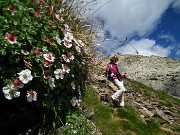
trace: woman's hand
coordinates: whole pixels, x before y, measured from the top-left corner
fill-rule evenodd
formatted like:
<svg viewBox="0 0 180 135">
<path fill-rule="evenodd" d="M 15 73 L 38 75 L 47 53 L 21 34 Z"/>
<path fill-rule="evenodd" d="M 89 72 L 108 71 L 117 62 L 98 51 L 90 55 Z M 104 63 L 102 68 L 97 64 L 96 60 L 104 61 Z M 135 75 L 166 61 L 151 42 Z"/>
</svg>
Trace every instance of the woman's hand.
<svg viewBox="0 0 180 135">
<path fill-rule="evenodd" d="M 122 78 L 127 78 L 128 77 L 126 73 L 125 72 L 123 76 L 122 74 Z"/>
</svg>

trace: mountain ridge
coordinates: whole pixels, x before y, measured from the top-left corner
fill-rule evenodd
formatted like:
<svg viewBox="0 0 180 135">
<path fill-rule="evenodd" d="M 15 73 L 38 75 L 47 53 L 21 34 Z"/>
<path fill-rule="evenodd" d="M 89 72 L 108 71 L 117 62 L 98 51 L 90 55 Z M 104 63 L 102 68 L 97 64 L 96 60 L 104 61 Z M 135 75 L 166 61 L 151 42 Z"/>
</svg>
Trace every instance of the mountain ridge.
<svg viewBox="0 0 180 135">
<path fill-rule="evenodd" d="M 125 55 L 119 55 L 119 59 L 118 63 L 117 63 L 121 70 L 121 73 L 127 73 L 128 77 L 129 78 L 133 80 L 137 81 L 154 89 L 158 90 L 163 91 L 173 96 L 180 97 L 180 61 L 179 59 L 165 58 L 167 57 L 152 56 L 132 55 L 127 54 Z M 101 65 L 104 70 L 106 65 L 108 62 L 109 64 L 109 57 L 103 57 L 99 59 L 103 60 L 102 61 Z"/>
</svg>

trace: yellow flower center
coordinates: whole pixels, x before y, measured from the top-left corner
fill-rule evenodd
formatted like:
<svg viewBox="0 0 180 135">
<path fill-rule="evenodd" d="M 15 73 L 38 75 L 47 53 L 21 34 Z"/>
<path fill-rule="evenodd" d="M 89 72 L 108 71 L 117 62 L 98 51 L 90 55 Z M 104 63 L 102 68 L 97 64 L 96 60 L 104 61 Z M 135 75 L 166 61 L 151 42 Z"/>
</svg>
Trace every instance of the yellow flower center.
<svg viewBox="0 0 180 135">
<path fill-rule="evenodd" d="M 23 72 L 22 76 L 25 80 L 27 77 L 28 76 L 24 73 Z"/>
<path fill-rule="evenodd" d="M 9 90 L 9 94 L 13 94 L 15 90 L 16 89 L 12 88 Z"/>
</svg>

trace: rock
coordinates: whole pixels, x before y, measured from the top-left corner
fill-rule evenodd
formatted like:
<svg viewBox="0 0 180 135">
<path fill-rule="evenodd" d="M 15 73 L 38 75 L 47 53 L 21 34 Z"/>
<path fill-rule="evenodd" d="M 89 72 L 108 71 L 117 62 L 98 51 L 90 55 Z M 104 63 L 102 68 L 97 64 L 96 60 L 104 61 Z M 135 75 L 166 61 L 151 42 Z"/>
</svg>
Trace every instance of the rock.
<svg viewBox="0 0 180 135">
<path fill-rule="evenodd" d="M 143 105 L 135 101 L 131 102 L 133 103 L 133 105 L 139 108 L 143 107 L 141 106 Z"/>
<path fill-rule="evenodd" d="M 84 116 L 89 119 L 95 114 L 94 110 L 95 109 L 91 107 L 91 108 L 86 109 L 84 112 Z"/>
<path fill-rule="evenodd" d="M 176 114 L 168 110 L 165 110 L 164 113 L 171 116 L 176 117 L 178 117 L 178 114 Z"/>
<path fill-rule="evenodd" d="M 163 110 L 160 110 L 156 107 L 154 107 L 156 111 L 158 116 L 162 118 L 164 120 L 171 124 L 172 123 L 166 116 L 162 111 Z"/>
<path fill-rule="evenodd" d="M 150 111 L 154 109 L 152 105 L 145 105 L 146 109 L 147 107 L 149 111 L 150 109 Z"/>
<path fill-rule="evenodd" d="M 119 62 L 118 64 L 121 69 L 121 71 L 127 73 L 128 77 L 129 78 L 135 80 L 153 88 L 157 90 L 160 90 L 168 93 L 172 95 L 180 97 L 180 71 L 180 60 L 178 59 L 174 59 L 156 56 L 151 56 L 131 55 L 122 55 L 120 56 L 119 57 Z"/>
<path fill-rule="evenodd" d="M 98 87 L 96 86 L 92 86 L 92 88 L 98 90 Z"/>
<path fill-rule="evenodd" d="M 95 79 L 102 83 L 106 82 L 107 78 L 103 75 L 98 75 L 100 76 L 96 75 L 93 75 Z"/>
<path fill-rule="evenodd" d="M 59 135 L 63 134 L 63 132 L 67 130 L 69 127 L 70 126 L 67 125 L 63 126 L 57 129 L 57 131 Z"/>
<path fill-rule="evenodd" d="M 159 102 L 157 101 L 152 101 L 152 103 L 151 101 L 152 105 L 157 106 L 159 106 Z"/>
<path fill-rule="evenodd" d="M 116 86 L 111 82 L 110 83 L 109 81 L 108 86 L 112 91 L 116 92 L 118 90 Z"/>
<path fill-rule="evenodd" d="M 100 95 L 100 100 L 107 102 L 108 102 L 108 95 L 110 94 L 102 93 Z"/>
<path fill-rule="evenodd" d="M 153 113 L 146 108 L 144 107 L 142 107 L 141 112 L 145 113 L 143 114 L 149 117 L 153 117 L 154 115 L 154 113 Z"/>
<path fill-rule="evenodd" d="M 173 131 L 171 129 L 167 128 L 161 127 L 161 130 L 166 132 L 169 133 L 173 134 Z"/>
<path fill-rule="evenodd" d="M 140 116 L 143 120 L 145 117 L 145 116 L 141 114 Z"/>
</svg>

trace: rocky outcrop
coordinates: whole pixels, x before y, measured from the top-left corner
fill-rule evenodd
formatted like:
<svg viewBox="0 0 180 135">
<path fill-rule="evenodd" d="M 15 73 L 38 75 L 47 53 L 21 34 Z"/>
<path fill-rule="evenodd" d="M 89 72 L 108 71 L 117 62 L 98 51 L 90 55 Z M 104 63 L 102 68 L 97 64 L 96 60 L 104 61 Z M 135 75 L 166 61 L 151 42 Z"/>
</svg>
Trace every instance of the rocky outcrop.
<svg viewBox="0 0 180 135">
<path fill-rule="evenodd" d="M 118 64 L 121 69 L 122 73 L 127 73 L 128 77 L 129 78 L 137 81 L 143 84 L 153 88 L 157 90 L 163 91 L 174 96 L 176 96 L 180 97 L 180 60 L 176 59 L 167 58 L 155 56 L 151 56 L 131 55 L 121 55 L 119 58 Z M 107 58 L 102 58 L 103 60 L 102 67 L 105 68 L 105 65 L 109 62 L 109 58 L 105 57 Z"/>
<path fill-rule="evenodd" d="M 135 87 L 129 81 L 128 84 L 126 79 L 126 86 L 128 89 L 126 93 L 124 93 L 125 99 L 125 104 L 127 102 L 138 110 L 140 117 L 143 122 L 147 122 L 148 121 L 152 118 L 156 118 L 159 121 L 161 128 L 162 131 L 175 135 L 179 135 L 180 134 L 172 130 L 174 126 L 179 127 L 180 123 L 180 116 L 179 114 L 180 106 L 179 102 L 172 102 L 172 107 L 168 106 L 165 100 L 159 99 L 155 93 L 149 91 L 147 96 L 145 93 L 145 89 L 144 91 L 140 86 L 139 89 L 138 91 L 137 91 L 133 89 Z M 118 90 L 117 89 L 110 81 L 106 82 L 106 78 L 101 76 L 102 77 L 96 77 L 99 83 L 99 85 L 93 87 L 98 91 L 101 101 L 103 101 L 104 105 L 108 103 L 108 95 L 111 93 L 113 93 Z"/>
</svg>

